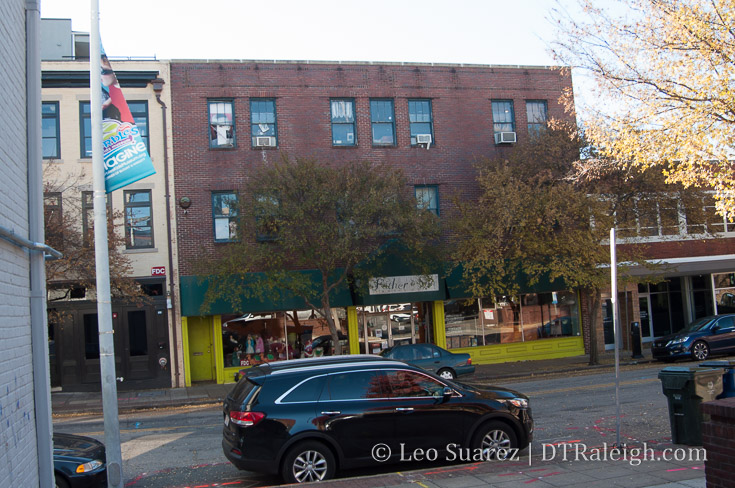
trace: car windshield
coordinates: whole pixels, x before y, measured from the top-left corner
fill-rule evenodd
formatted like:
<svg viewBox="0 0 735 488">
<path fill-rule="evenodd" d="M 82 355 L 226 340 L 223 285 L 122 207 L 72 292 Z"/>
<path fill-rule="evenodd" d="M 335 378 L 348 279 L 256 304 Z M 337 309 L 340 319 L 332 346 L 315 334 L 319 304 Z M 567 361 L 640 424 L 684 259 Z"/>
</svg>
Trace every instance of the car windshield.
<svg viewBox="0 0 735 488">
<path fill-rule="evenodd" d="M 699 319 L 698 319 L 693 322 L 686 327 L 682 332 L 695 332 L 706 329 L 712 321 L 713 317 L 704 317 Z"/>
</svg>

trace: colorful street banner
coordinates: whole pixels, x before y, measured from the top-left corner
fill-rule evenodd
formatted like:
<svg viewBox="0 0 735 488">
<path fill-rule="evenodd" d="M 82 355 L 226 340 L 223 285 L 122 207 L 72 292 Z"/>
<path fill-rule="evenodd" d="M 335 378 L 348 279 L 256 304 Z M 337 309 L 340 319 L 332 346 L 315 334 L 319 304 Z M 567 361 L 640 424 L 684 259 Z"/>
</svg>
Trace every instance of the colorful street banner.
<svg viewBox="0 0 735 488">
<path fill-rule="evenodd" d="M 101 77 L 103 120 L 103 155 L 105 174 L 105 185 L 107 194 L 156 173 L 144 142 L 125 99 L 115 74 L 103 49 L 101 53 Z"/>
</svg>

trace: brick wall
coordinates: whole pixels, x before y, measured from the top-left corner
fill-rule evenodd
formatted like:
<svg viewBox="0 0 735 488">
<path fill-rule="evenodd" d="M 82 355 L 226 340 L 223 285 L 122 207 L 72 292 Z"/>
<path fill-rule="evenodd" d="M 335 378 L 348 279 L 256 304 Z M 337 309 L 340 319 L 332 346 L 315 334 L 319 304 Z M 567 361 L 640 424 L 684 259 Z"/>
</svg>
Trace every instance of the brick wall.
<svg viewBox="0 0 735 488">
<path fill-rule="evenodd" d="M 706 420 L 702 425 L 702 433 L 703 445 L 707 452 L 707 457 L 705 464 L 706 488 L 729 488 L 733 486 L 733 473 L 735 473 L 735 398 L 728 398 L 711 402 L 702 403 L 701 407 Z"/>
<path fill-rule="evenodd" d="M 0 354 L 0 442 L 0 486 L 39 486 L 35 425 L 31 357 L 31 350 L 29 261 L 27 252 L 0 238 Z M 0 183 L 0 224 L 22 236 L 28 236 L 28 225 L 25 75 L 25 2 L 21 0 L 0 1 L 0 56 L 3 66 L 3 74 L 0 78 L 0 164 L 3 173 Z"/>
<path fill-rule="evenodd" d="M 200 256 L 217 252 L 213 237 L 210 193 L 214 190 L 233 190 L 243 186 L 253 169 L 278 159 L 281 152 L 336 164 L 357 160 L 386 162 L 402 169 L 411 185 L 420 184 L 438 185 L 441 217 L 451 218 L 451 197 L 461 192 L 466 198 L 475 195 L 473 162 L 482 157 L 498 155 L 512 148 L 494 145 L 491 99 L 513 100 L 518 140 L 528 137 L 525 100 L 547 100 L 549 118 L 569 118 L 559 101 L 562 91 L 571 88 L 571 78 L 555 69 L 440 65 L 293 63 L 173 62 L 171 66 L 173 134 L 176 198 L 189 197 L 193 203 L 187 211 L 177 208 L 177 218 L 181 271 L 183 275 L 191 274 L 191 263 Z M 237 148 L 232 149 L 208 149 L 207 99 L 226 98 L 234 100 Z M 276 98 L 278 149 L 251 149 L 249 101 L 251 97 Z M 355 98 L 358 145 L 354 147 L 332 147 L 329 98 Z M 397 143 L 395 147 L 377 148 L 371 145 L 370 98 L 390 98 L 394 100 Z M 410 147 L 408 98 L 427 98 L 432 100 L 435 141 L 428 150 L 424 147 Z"/>
</svg>

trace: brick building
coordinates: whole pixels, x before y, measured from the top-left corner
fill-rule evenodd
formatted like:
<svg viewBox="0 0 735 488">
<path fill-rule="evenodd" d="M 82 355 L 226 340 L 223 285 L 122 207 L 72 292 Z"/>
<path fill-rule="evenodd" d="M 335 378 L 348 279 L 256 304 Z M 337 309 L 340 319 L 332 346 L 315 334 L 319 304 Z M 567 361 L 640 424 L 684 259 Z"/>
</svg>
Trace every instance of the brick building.
<svg viewBox="0 0 735 488">
<path fill-rule="evenodd" d="M 502 154 L 552 118 L 572 120 L 558 100 L 564 91 L 571 89 L 571 76 L 555 68 L 529 67 L 363 63 L 190 61 L 171 62 L 174 154 L 177 160 L 174 177 L 178 202 L 177 215 L 185 360 L 187 382 L 202 380 L 232 381 L 238 369 L 230 342 L 247 349 L 246 336 L 265 340 L 264 355 L 287 356 L 291 345 L 299 356 L 298 338 L 291 332 L 286 303 L 251 303 L 243 310 L 216 309 L 212 315 L 199 316 L 204 291 L 194 275 L 192 264 L 203 254 L 213 255 L 230 237 L 227 228 L 229 209 L 223 202 L 234 199 L 253 169 L 279 158 L 281 152 L 334 164 L 357 160 L 381 161 L 402 169 L 416 197 L 442 218 L 451 218 L 450 196 L 460 193 L 470 199 L 477 191 L 473 163 L 477 158 Z M 548 286 L 515 302 L 466 304 L 467 295 L 452 277 L 441 277 L 440 290 L 409 295 L 393 294 L 357 299 L 347 296 L 341 303 L 344 332 L 349 336 L 350 352 L 375 352 L 392 344 L 428 338 L 440 346 L 471 351 L 476 362 L 487 362 L 584 354 L 577 293 Z M 403 272 L 391 278 L 410 280 Z"/>
</svg>

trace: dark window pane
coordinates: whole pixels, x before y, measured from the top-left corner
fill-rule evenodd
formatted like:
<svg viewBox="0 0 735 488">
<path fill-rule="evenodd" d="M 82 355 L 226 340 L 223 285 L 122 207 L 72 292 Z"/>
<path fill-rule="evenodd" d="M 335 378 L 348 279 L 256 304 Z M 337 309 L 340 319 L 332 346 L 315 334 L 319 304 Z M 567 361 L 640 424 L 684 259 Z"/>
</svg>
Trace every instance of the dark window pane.
<svg viewBox="0 0 735 488">
<path fill-rule="evenodd" d="M 384 378 L 381 373 L 372 371 L 356 372 L 336 374 L 329 376 L 329 398 L 332 400 L 349 400 L 367 398 L 379 398 L 384 397 L 381 378 Z"/>
<path fill-rule="evenodd" d="M 429 397 L 442 395 L 444 385 L 430 377 L 411 371 L 401 371 L 391 371 L 386 374 L 388 384 L 390 389 L 389 393 L 390 397 L 396 398 L 411 397 Z"/>
<path fill-rule="evenodd" d="M 317 401 L 322 390 L 325 377 L 316 378 L 310 379 L 298 386 L 281 401 L 284 403 L 307 402 Z"/>
</svg>

